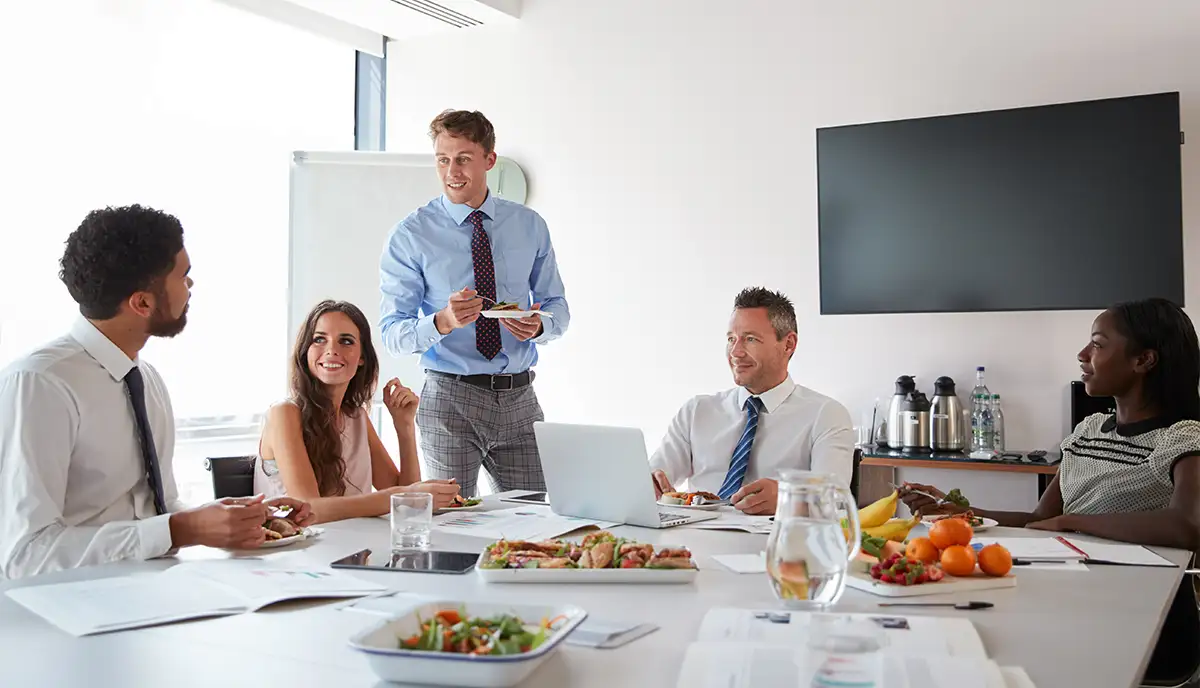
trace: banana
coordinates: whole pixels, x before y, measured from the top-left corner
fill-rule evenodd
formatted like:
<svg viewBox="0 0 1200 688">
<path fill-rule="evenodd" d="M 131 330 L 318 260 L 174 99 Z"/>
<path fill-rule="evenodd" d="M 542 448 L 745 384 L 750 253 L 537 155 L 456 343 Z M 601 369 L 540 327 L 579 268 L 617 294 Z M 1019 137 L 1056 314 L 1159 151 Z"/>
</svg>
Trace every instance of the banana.
<svg viewBox="0 0 1200 688">
<path fill-rule="evenodd" d="M 870 528 L 882 526 L 895 516 L 898 503 L 898 491 L 894 490 L 891 494 L 859 510 L 858 515 L 860 526 L 864 531 Z"/>
<path fill-rule="evenodd" d="M 912 528 L 919 524 L 921 520 L 919 516 L 915 516 L 910 519 L 905 519 L 893 518 L 878 526 L 869 528 L 863 528 L 862 532 L 868 535 L 898 542 L 903 542 Z"/>
</svg>

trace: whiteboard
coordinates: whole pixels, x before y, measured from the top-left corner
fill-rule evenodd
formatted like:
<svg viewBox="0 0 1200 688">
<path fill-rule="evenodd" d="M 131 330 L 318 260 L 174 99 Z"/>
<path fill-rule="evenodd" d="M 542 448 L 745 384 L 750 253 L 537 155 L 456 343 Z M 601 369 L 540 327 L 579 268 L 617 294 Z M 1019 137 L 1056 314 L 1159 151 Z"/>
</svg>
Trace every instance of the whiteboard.
<svg viewBox="0 0 1200 688">
<path fill-rule="evenodd" d="M 288 276 L 288 342 L 289 352 L 305 317 L 314 305 L 325 298 L 349 301 L 360 308 L 372 325 L 371 337 L 380 360 L 380 384 L 395 376 L 418 393 L 425 379 L 418 355 L 392 356 L 384 350 L 378 325 L 381 301 L 379 273 L 380 258 L 391 229 L 408 214 L 442 193 L 431 155 L 370 152 L 294 152 L 290 175 L 289 265 Z"/>
</svg>

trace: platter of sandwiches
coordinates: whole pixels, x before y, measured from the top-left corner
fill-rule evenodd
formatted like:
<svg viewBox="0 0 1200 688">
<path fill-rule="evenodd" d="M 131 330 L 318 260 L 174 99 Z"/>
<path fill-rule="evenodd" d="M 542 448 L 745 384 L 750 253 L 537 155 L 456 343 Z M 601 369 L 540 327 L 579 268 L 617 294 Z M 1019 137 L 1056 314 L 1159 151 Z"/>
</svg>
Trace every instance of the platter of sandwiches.
<svg viewBox="0 0 1200 688">
<path fill-rule="evenodd" d="M 476 567 L 478 574 L 487 583 L 689 583 L 695 579 L 697 569 L 690 550 L 682 547 L 657 546 L 619 537 L 606 530 L 587 534 L 580 543 L 557 539 L 536 542 L 509 540 L 500 540 L 488 546 L 482 553 Z"/>
</svg>

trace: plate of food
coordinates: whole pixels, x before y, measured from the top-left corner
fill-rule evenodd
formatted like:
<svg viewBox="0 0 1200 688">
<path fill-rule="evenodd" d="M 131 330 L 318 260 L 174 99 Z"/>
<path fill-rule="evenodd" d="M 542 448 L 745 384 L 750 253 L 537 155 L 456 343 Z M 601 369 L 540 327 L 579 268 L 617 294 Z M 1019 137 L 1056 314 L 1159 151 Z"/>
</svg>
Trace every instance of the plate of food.
<svg viewBox="0 0 1200 688">
<path fill-rule="evenodd" d="M 684 547 L 656 546 L 616 536 L 607 530 L 587 534 L 580 543 L 558 539 L 535 542 L 512 540 L 501 540 L 487 546 L 475 567 L 484 582 L 508 583 L 688 583 L 695 579 L 697 568 L 690 551 Z"/>
<path fill-rule="evenodd" d="M 285 510 L 268 516 L 262 527 L 266 540 L 259 548 L 272 548 L 285 546 L 312 537 L 317 537 L 324 531 L 320 528 L 310 527 L 301 527 L 287 517 Z"/>
<path fill-rule="evenodd" d="M 929 514 L 922 517 L 922 523 L 929 525 L 945 519 L 958 519 L 965 520 L 972 528 L 976 532 L 988 529 L 1000 525 L 993 519 L 981 517 L 968 510 L 968 511 L 956 514 Z"/>
<path fill-rule="evenodd" d="M 700 492 L 665 492 L 658 501 L 658 505 L 675 509 L 717 510 L 720 506 L 729 504 L 729 500 L 723 500 L 717 495 L 710 492 L 698 491 Z"/>
<path fill-rule="evenodd" d="M 456 495 L 450 505 L 439 509 L 435 510 L 435 514 L 439 514 L 454 511 L 470 510 L 478 508 L 482 505 L 483 500 L 479 498 L 465 498 L 460 495 Z"/>
<path fill-rule="evenodd" d="M 373 671 L 383 680 L 435 686 L 506 687 L 519 684 L 529 677 L 587 617 L 586 611 L 572 605 L 511 605 L 492 603 L 434 600 L 416 602 L 413 606 L 353 637 L 349 646 L 365 655 Z"/>
<path fill-rule="evenodd" d="M 550 313 L 539 310 L 523 310 L 519 303 L 511 302 L 498 302 L 489 308 L 483 310 L 480 314 L 482 317 L 495 319 L 510 318 L 526 318 L 535 315 L 541 315 L 545 317 L 554 317 Z"/>
</svg>

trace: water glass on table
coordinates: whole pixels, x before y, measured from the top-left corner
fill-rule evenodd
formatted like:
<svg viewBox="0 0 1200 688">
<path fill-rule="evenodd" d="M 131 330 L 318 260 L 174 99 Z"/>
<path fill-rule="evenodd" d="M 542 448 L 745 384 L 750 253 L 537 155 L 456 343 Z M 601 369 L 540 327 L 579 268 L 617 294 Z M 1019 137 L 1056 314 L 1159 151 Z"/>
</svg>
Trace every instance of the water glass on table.
<svg viewBox="0 0 1200 688">
<path fill-rule="evenodd" d="M 391 494 L 390 524 L 391 528 L 391 547 L 393 551 L 422 550 L 429 548 L 432 526 L 433 504 L 433 495 L 429 493 L 408 492 Z"/>
</svg>

